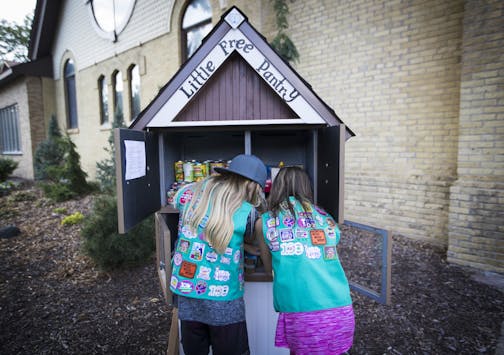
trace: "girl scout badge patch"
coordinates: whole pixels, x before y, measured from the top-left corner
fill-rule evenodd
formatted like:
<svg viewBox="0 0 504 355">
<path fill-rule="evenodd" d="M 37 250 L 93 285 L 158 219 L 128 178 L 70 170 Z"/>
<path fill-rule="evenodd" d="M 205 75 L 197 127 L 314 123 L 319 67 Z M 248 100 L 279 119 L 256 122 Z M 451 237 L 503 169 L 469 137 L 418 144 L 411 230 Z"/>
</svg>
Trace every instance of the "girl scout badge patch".
<svg viewBox="0 0 504 355">
<path fill-rule="evenodd" d="M 326 243 L 326 238 L 324 230 L 319 230 L 315 229 L 310 231 L 311 240 L 313 245 L 325 245 Z"/>
</svg>

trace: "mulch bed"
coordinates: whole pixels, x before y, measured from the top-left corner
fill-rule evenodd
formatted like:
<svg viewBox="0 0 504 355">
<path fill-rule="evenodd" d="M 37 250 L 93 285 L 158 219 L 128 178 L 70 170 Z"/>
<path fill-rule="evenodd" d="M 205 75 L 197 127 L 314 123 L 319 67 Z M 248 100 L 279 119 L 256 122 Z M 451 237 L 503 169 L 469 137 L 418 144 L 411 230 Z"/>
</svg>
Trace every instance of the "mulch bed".
<svg viewBox="0 0 504 355">
<path fill-rule="evenodd" d="M 110 272 L 99 271 L 80 249 L 80 226 L 61 226 L 62 217 L 79 211 L 85 215 L 90 214 L 92 197 L 56 204 L 44 198 L 39 190 L 31 184 L 25 184 L 9 195 L 0 197 L 0 227 L 15 225 L 21 229 L 21 235 L 0 240 L 0 354 L 160 354 L 166 352 L 172 311 L 162 300 L 154 259 L 145 266 Z M 392 297 L 390 305 L 382 305 L 352 290 L 356 317 L 356 332 L 352 354 L 494 354 L 504 318 L 504 298 L 502 289 L 474 280 L 475 270 L 448 264 L 445 258 L 446 251 L 438 247 L 394 236 L 392 251 Z M 358 229 L 343 226 L 340 255 L 349 279 L 376 291 L 380 291 L 381 244 L 376 236 Z M 63 206 L 67 211 L 58 213 L 53 210 Z"/>
</svg>

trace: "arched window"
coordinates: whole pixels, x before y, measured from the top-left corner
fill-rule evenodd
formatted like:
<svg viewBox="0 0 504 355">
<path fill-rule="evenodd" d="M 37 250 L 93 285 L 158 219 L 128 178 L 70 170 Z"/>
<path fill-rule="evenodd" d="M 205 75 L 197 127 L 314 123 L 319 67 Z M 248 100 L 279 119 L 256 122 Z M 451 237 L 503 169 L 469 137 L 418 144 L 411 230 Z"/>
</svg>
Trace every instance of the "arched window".
<svg viewBox="0 0 504 355">
<path fill-rule="evenodd" d="M 78 128 L 77 107 L 76 85 L 75 80 L 75 67 L 73 62 L 70 58 L 65 62 L 64 69 L 64 80 L 66 101 L 67 123 L 67 128 L 69 129 Z"/>
<path fill-rule="evenodd" d="M 212 26 L 211 22 L 212 16 L 212 11 L 210 3 L 208 0 L 193 0 L 189 1 L 184 13 L 182 21 L 181 37 L 182 49 L 182 57 L 183 61 L 188 60 L 201 44 L 203 39 L 210 31 Z"/>
<path fill-rule="evenodd" d="M 138 65 L 132 65 L 128 72 L 128 76 L 130 99 L 130 104 L 131 120 L 133 120 L 137 117 L 141 110 L 140 93 L 140 73 Z"/>
<path fill-rule="evenodd" d="M 86 3 L 89 7 L 91 16 L 93 20 L 92 22 L 96 31 L 100 36 L 116 41 L 119 34 L 123 31 L 131 17 L 132 16 L 136 0 L 87 0 Z"/>
<path fill-rule="evenodd" d="M 122 75 L 120 71 L 115 71 L 112 76 L 113 93 L 114 103 L 113 101 L 114 107 L 114 115 L 122 120 L 124 119 L 123 102 L 123 82 Z"/>
<path fill-rule="evenodd" d="M 103 125 L 108 123 L 109 121 L 108 110 L 108 89 L 106 80 L 105 76 L 101 75 L 98 81 L 99 98 L 100 108 L 100 124 Z"/>
</svg>

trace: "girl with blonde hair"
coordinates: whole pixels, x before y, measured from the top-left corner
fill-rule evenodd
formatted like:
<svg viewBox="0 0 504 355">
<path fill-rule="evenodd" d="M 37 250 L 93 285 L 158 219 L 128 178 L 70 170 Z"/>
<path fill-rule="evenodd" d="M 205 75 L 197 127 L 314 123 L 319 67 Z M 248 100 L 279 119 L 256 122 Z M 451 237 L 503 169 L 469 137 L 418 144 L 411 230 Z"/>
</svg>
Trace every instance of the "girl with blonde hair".
<svg viewBox="0 0 504 355">
<path fill-rule="evenodd" d="M 181 322 L 181 339 L 185 354 L 207 354 L 211 345 L 213 354 L 248 355 L 249 349 L 243 297 L 244 285 L 244 239 L 252 235 L 257 212 L 263 212 L 265 202 L 262 190 L 265 184 L 267 173 L 264 163 L 258 158 L 252 155 L 237 155 L 231 162 L 228 168 L 218 168 L 214 169 L 220 174 L 182 188 L 177 194 L 174 200 L 174 205 L 180 212 L 178 238 L 172 260 L 172 273 L 170 287 L 173 293 L 177 295 L 178 315 Z"/>
</svg>

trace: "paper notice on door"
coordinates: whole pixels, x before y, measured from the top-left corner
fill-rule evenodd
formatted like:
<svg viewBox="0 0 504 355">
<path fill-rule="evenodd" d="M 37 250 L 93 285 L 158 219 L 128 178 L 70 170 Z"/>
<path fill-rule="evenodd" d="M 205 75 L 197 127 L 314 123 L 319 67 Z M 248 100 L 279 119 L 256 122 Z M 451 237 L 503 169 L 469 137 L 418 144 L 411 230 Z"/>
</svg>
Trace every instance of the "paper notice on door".
<svg viewBox="0 0 504 355">
<path fill-rule="evenodd" d="M 125 180 L 129 180 L 139 178 L 146 175 L 146 159 L 145 142 L 140 141 L 124 140 L 125 148 Z"/>
</svg>

